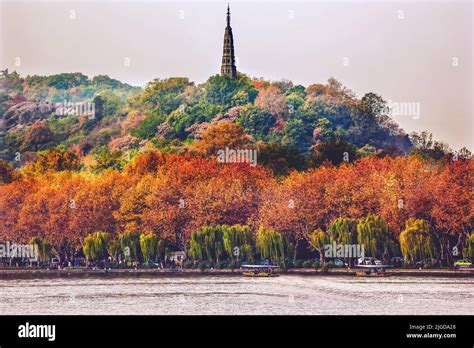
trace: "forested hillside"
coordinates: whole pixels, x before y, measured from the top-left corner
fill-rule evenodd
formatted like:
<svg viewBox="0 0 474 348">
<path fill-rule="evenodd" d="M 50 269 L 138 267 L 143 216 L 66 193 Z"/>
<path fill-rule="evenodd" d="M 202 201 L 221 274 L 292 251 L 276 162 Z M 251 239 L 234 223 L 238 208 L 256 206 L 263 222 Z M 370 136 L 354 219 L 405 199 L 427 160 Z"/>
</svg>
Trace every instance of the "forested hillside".
<svg viewBox="0 0 474 348">
<path fill-rule="evenodd" d="M 1 81 L 0 135 L 2 143 L 2 158 L 11 162 L 17 167 L 35 158 L 38 152 L 53 148 L 74 153 L 87 168 L 101 156 L 121 157 L 126 151 L 128 156 L 133 156 L 144 149 L 153 148 L 161 151 L 181 153 L 195 150 L 194 144 L 208 129 L 226 122 L 235 123 L 248 138 L 248 142 L 260 149 L 262 163 L 284 161 L 286 166 L 301 169 L 321 165 L 326 159 L 335 164 L 346 160 L 351 161 L 370 154 L 405 154 L 413 148 L 413 140 L 389 118 L 385 101 L 376 93 L 369 93 L 360 98 L 332 77 L 326 84 L 315 83 L 308 86 L 295 85 L 290 81 L 265 81 L 261 79 L 252 79 L 242 74 L 235 79 L 215 75 L 199 86 L 185 78 L 156 79 L 146 85 L 144 89 L 128 85 L 103 75 L 90 78 L 80 73 L 72 73 L 47 76 L 29 76 L 22 78 L 18 74 L 5 71 Z M 58 106 L 83 102 L 94 103 L 95 114 L 58 113 Z M 431 141 L 428 145 L 429 134 L 423 134 L 419 140 L 426 149 L 435 152 L 434 157 L 441 157 L 449 152 L 447 145 Z M 15 163 L 15 157 L 19 152 L 22 158 Z"/>
</svg>

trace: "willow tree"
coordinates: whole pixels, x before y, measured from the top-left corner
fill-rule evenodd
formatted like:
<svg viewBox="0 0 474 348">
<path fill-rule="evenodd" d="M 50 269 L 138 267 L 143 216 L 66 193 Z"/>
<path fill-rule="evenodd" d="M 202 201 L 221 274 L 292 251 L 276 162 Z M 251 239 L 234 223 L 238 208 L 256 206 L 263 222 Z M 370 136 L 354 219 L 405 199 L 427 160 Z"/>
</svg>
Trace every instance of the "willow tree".
<svg viewBox="0 0 474 348">
<path fill-rule="evenodd" d="M 321 263 L 324 264 L 325 262 L 325 252 L 326 246 L 330 244 L 330 239 L 328 235 L 320 228 L 316 229 L 318 230 L 313 231 L 310 238 L 310 244 L 313 249 L 319 252 L 320 258 Z"/>
<path fill-rule="evenodd" d="M 158 260 L 160 261 L 165 259 L 166 253 L 165 241 L 161 239 L 159 239 L 156 245 L 156 255 Z"/>
<path fill-rule="evenodd" d="M 257 237 L 256 244 L 258 250 L 262 258 L 268 259 L 268 258 L 279 263 L 283 263 L 283 267 L 286 268 L 285 255 L 286 257 L 286 245 L 284 238 L 282 234 L 272 230 L 260 227 L 257 233 Z"/>
<path fill-rule="evenodd" d="M 254 260 L 253 259 L 252 236 L 252 232 L 249 226 L 237 225 L 229 226 L 223 225 L 223 236 L 224 248 L 227 254 L 234 261 L 246 260 L 250 261 Z"/>
<path fill-rule="evenodd" d="M 30 241 L 30 245 L 32 245 L 36 254 L 37 260 L 39 262 L 43 262 L 48 261 L 51 257 L 52 245 L 44 239 L 38 236 L 34 236 Z"/>
<path fill-rule="evenodd" d="M 139 262 L 142 258 L 140 244 L 140 234 L 135 231 L 127 231 L 119 236 L 120 240 L 120 247 L 123 254 L 127 262 L 131 260 Z"/>
<path fill-rule="evenodd" d="M 207 260 L 217 264 L 225 255 L 222 226 L 205 226 L 191 235 L 189 252 L 192 258 L 200 261 Z"/>
<path fill-rule="evenodd" d="M 331 244 L 335 243 L 340 245 L 351 246 L 357 244 L 357 220 L 349 218 L 338 218 L 330 224 L 328 232 Z M 346 255 L 345 260 L 348 265 L 352 265 L 352 259 L 350 255 Z M 354 258 L 358 255 L 353 255 Z"/>
<path fill-rule="evenodd" d="M 464 248 L 463 249 L 463 256 L 470 259 L 474 258 L 474 233 L 471 233 L 466 240 L 466 243 Z"/>
<path fill-rule="evenodd" d="M 330 243 L 345 244 L 353 244 L 357 243 L 357 220 L 348 218 L 336 218 L 330 225 L 328 232 L 330 239 Z"/>
<path fill-rule="evenodd" d="M 84 238 L 84 242 L 83 251 L 87 261 L 92 260 L 99 260 L 104 259 L 108 255 L 107 251 L 107 247 L 110 237 L 108 233 L 104 232 L 96 232 L 91 234 Z"/>
<path fill-rule="evenodd" d="M 118 239 L 114 238 L 110 237 L 112 238 L 109 238 L 106 248 L 108 254 L 111 258 L 114 263 L 117 261 L 118 255 L 120 251 L 120 244 Z"/>
<path fill-rule="evenodd" d="M 387 223 L 379 216 L 370 214 L 364 219 L 359 221 L 357 225 L 357 229 L 358 243 L 364 246 L 364 250 L 366 255 L 378 258 L 383 260 L 388 261 L 390 255 L 394 255 L 396 250 L 396 245 L 391 234 Z"/>
<path fill-rule="evenodd" d="M 159 239 L 158 236 L 152 233 L 147 233 L 149 234 L 141 234 L 139 239 L 141 252 L 143 256 L 144 261 L 148 264 L 150 260 L 156 258 L 157 254 L 157 247 Z"/>
<path fill-rule="evenodd" d="M 406 223 L 405 230 L 400 233 L 400 243 L 401 251 L 406 262 L 413 263 L 424 258 L 433 258 L 436 252 L 435 244 L 429 223 L 422 219 L 410 218 Z"/>
</svg>

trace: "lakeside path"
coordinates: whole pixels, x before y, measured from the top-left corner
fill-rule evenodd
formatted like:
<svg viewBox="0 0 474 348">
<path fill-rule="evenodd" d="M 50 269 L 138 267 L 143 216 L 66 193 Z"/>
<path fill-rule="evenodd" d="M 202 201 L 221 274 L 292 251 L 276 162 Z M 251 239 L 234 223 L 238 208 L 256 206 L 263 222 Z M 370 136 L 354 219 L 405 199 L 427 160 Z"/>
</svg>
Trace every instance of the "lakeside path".
<svg viewBox="0 0 474 348">
<path fill-rule="evenodd" d="M 41 269 L 0 269 L 0 279 L 5 280 L 9 279 L 62 278 L 78 278 L 101 277 L 139 277 L 162 276 L 190 277 L 195 276 L 216 276 L 220 275 L 231 276 L 242 276 L 242 270 L 238 269 L 231 270 L 229 269 L 200 270 L 196 269 L 179 269 L 175 270 L 165 269 L 120 269 L 98 270 L 72 269 L 53 270 Z M 393 276 L 403 276 L 424 277 L 428 276 L 437 277 L 474 277 L 474 269 L 461 269 L 457 270 L 451 269 L 391 269 L 386 272 Z M 327 272 L 311 269 L 290 269 L 285 272 L 281 271 L 279 273 L 287 275 L 312 276 L 356 276 L 356 268 L 350 269 L 332 269 Z"/>
</svg>

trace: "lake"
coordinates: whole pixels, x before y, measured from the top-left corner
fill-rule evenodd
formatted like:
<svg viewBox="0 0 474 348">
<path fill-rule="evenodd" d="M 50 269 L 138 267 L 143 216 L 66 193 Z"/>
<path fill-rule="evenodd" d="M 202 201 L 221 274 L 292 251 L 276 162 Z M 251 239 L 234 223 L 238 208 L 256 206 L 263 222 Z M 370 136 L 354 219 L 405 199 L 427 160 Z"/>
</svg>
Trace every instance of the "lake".
<svg viewBox="0 0 474 348">
<path fill-rule="evenodd" d="M 220 314 L 224 315 L 243 314 L 331 315 L 336 314 L 356 315 L 383 314 L 433 314 L 451 315 L 462 314 L 474 315 L 474 278 L 407 277 L 365 278 L 345 276 L 315 276 L 283 275 L 275 278 L 248 278 L 232 276 L 210 276 L 130 278 L 46 279 L 10 280 L 0 282 L 0 314 L 117 314 L 121 315 L 132 314 L 168 315 L 177 314 Z"/>
</svg>

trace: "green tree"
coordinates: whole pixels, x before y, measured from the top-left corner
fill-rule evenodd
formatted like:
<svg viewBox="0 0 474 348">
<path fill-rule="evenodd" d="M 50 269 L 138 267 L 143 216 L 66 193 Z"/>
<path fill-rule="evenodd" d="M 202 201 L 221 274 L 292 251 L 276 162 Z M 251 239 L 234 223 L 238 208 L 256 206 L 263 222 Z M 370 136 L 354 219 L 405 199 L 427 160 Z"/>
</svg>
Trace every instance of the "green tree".
<svg viewBox="0 0 474 348">
<path fill-rule="evenodd" d="M 310 242 L 311 247 L 319 253 L 321 263 L 324 264 L 325 262 L 325 254 L 326 246 L 330 244 L 330 239 L 328 235 L 320 228 L 316 229 L 311 235 Z"/>
<path fill-rule="evenodd" d="M 388 262 L 390 256 L 395 254 L 395 249 L 396 247 L 387 224 L 383 221 L 381 217 L 370 214 L 364 219 L 359 221 L 357 225 L 358 244 L 364 245 L 364 247 L 366 254 L 380 259 Z"/>
<path fill-rule="evenodd" d="M 250 261 L 253 259 L 252 236 L 252 232 L 249 226 L 236 225 L 230 226 L 223 225 L 222 228 L 224 232 L 223 235 L 224 248 L 227 254 L 234 261 L 246 260 Z"/>
<path fill-rule="evenodd" d="M 356 150 L 355 146 L 339 138 L 331 138 L 331 139 L 321 142 L 313 147 L 307 159 L 307 166 L 310 168 L 317 167 L 321 165 L 326 161 L 327 161 L 334 165 L 338 165 L 344 162 L 353 162 L 356 158 Z"/>
<path fill-rule="evenodd" d="M 126 162 L 126 160 L 123 155 L 122 151 L 114 150 L 115 151 L 110 151 L 107 146 L 102 146 L 97 149 L 95 156 L 96 164 L 92 167 L 92 171 L 97 174 L 105 170 L 110 168 L 119 171 L 121 171 Z"/>
<path fill-rule="evenodd" d="M 344 245 L 344 249 L 346 245 L 355 245 L 357 242 L 357 222 L 355 219 L 345 218 L 338 218 L 330 224 L 328 231 L 331 244 L 335 243 L 337 244 Z M 352 257 L 348 254 L 346 258 L 346 263 L 350 266 L 352 266 Z"/>
<path fill-rule="evenodd" d="M 96 232 L 91 234 L 84 238 L 83 252 L 88 262 L 91 260 L 100 260 L 106 258 L 108 254 L 107 249 L 108 242 L 110 238 L 109 234 L 105 232 Z"/>
<path fill-rule="evenodd" d="M 207 260 L 215 264 L 219 262 L 225 255 L 223 236 L 224 232 L 221 226 L 205 226 L 191 235 L 189 253 L 194 260 L 202 261 Z"/>
<path fill-rule="evenodd" d="M 305 165 L 305 158 L 296 149 L 287 147 L 274 142 L 267 143 L 260 143 L 258 149 L 258 163 L 272 170 L 274 174 L 280 176 L 289 174 L 290 171 L 295 170 L 302 170 Z"/>
<path fill-rule="evenodd" d="M 240 112 L 236 122 L 244 128 L 245 133 L 253 135 L 257 140 L 262 140 L 268 133 L 271 128 L 275 125 L 276 119 L 270 112 L 264 111 L 257 107 L 253 106 L 243 108 Z"/>
<path fill-rule="evenodd" d="M 120 245 L 121 251 L 124 256 L 126 261 L 136 261 L 138 262 L 142 260 L 141 248 L 140 243 L 140 233 L 136 231 L 127 231 L 119 236 L 120 240 Z"/>
<path fill-rule="evenodd" d="M 157 248 L 159 240 L 158 236 L 152 233 L 147 233 L 149 234 L 141 234 L 140 237 L 140 246 L 144 261 L 148 264 L 151 260 L 155 259 L 157 255 Z"/>
<path fill-rule="evenodd" d="M 311 142 L 311 136 L 310 131 L 303 121 L 299 119 L 289 119 L 286 123 L 284 129 L 284 134 L 282 140 L 282 145 L 286 146 L 290 148 L 295 148 L 300 152 L 305 154 L 308 152 Z"/>
<path fill-rule="evenodd" d="M 52 245 L 45 240 L 45 239 L 38 236 L 34 237 L 30 240 L 30 245 L 32 245 L 34 249 L 37 254 L 37 261 L 40 262 L 44 262 L 50 260 L 51 257 Z"/>
<path fill-rule="evenodd" d="M 408 220 L 407 219 L 405 229 L 400 234 L 399 238 L 401 251 L 406 263 L 414 263 L 424 258 L 433 258 L 436 252 L 436 249 L 432 232 L 429 223 L 422 219 L 412 218 Z"/>
<path fill-rule="evenodd" d="M 256 244 L 258 250 L 262 258 L 269 259 L 280 264 L 280 262 L 285 269 L 287 266 L 285 260 L 287 256 L 284 238 L 282 234 L 272 230 L 260 227 L 257 233 Z"/>
<path fill-rule="evenodd" d="M 463 256 L 467 258 L 473 259 L 474 257 L 474 233 L 471 233 L 466 239 L 465 246 L 463 249 Z"/>
<path fill-rule="evenodd" d="M 183 94 L 187 87 L 194 85 L 188 78 L 180 77 L 172 77 L 164 80 L 156 79 L 146 85 L 145 89 L 141 97 L 141 103 L 148 107 L 154 112 L 160 114 L 168 114 L 177 109 L 184 100 L 184 96 Z"/>
<path fill-rule="evenodd" d="M 255 99 L 258 92 L 251 84 L 249 79 L 244 75 L 239 74 L 236 79 L 232 79 L 226 76 L 219 75 L 211 76 L 204 85 L 206 101 L 211 104 L 225 105 L 229 108 L 236 105 L 241 105 L 243 93 L 238 93 L 242 91 L 247 93 L 247 103 L 252 103 Z M 234 105 L 238 101 L 238 103 Z"/>
</svg>

